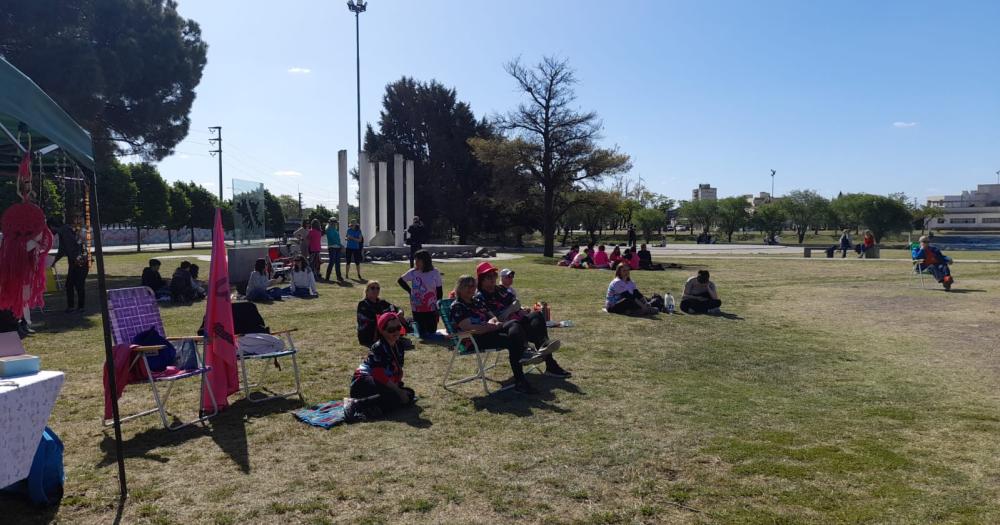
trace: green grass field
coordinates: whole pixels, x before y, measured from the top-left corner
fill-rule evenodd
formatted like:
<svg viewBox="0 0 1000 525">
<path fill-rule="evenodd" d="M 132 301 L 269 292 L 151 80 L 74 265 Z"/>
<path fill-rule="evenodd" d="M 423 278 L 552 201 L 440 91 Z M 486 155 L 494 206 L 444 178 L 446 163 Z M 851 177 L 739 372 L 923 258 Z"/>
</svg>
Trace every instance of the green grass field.
<svg viewBox="0 0 1000 525">
<path fill-rule="evenodd" d="M 567 381 L 532 376 L 541 394 L 523 397 L 509 391 L 485 398 L 474 383 L 447 392 L 440 385 L 448 357 L 443 348 L 419 344 L 407 358 L 407 382 L 421 396 L 416 409 L 389 420 L 324 430 L 305 426 L 289 414 L 299 403 L 282 401 L 253 405 L 238 400 L 207 426 L 166 432 L 154 415 L 123 425 L 131 498 L 119 509 L 112 432 L 101 429 L 103 346 L 95 292 L 85 317 L 63 318 L 61 297 L 50 300 L 51 313 L 36 316 L 39 333 L 26 341 L 28 351 L 42 356 L 43 368 L 63 370 L 68 377 L 49 424 L 65 441 L 66 493 L 60 507 L 46 512 L 3 498 L 4 523 L 111 523 L 120 511 L 122 523 L 916 523 L 1000 523 L 1000 397 L 996 349 L 1000 330 L 1000 264 L 955 264 L 956 292 L 909 287 L 907 263 L 873 260 L 682 259 L 683 269 L 632 274 L 643 292 L 680 292 L 684 280 L 698 268 L 711 268 L 730 318 L 678 315 L 651 320 L 611 316 L 600 311 L 610 272 L 559 269 L 543 258 L 527 257 L 503 263 L 517 270 L 516 286 L 523 301 L 547 300 L 556 318 L 574 320 L 575 327 L 551 331 L 564 342 L 558 358 L 575 376 Z M 351 374 L 364 353 L 354 336 L 354 309 L 364 287 L 356 282 L 346 287 L 321 283 L 319 299 L 262 306 L 262 313 L 272 328 L 297 327 L 303 385 L 309 403 L 345 397 Z M 205 306 L 163 308 L 168 333 L 188 336 L 198 328 Z M 112 287 L 134 284 L 148 254 L 107 257 Z M 381 280 L 388 300 L 406 306 L 405 294 L 394 284 L 404 265 L 367 265 L 366 277 Z M 125 411 L 148 399 L 148 389 L 133 385 L 122 398 Z M 474 263 L 440 263 L 449 286 Z M 194 395 L 189 388 L 173 407 L 194 408 Z M 167 274 L 180 259 L 164 259 Z M 963 251 L 959 259 L 981 258 Z"/>
</svg>

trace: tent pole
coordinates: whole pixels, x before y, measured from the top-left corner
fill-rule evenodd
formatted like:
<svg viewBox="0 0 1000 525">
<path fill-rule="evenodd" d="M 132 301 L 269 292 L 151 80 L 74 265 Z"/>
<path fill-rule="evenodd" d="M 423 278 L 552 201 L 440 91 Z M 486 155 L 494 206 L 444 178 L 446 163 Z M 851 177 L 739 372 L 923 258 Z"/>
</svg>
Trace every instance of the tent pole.
<svg viewBox="0 0 1000 525">
<path fill-rule="evenodd" d="M 91 177 L 90 192 L 90 206 L 91 222 L 93 233 L 95 257 L 97 266 L 98 294 L 101 310 L 104 339 L 106 365 L 109 381 L 109 387 L 112 393 L 117 392 L 116 378 L 112 348 L 110 317 L 108 309 L 107 287 L 102 245 L 97 186 L 96 167 L 95 161 L 95 169 L 89 173 Z M 117 397 L 112 394 L 112 406 L 120 491 L 120 499 L 124 500 L 128 495 L 122 441 L 119 407 Z"/>
</svg>

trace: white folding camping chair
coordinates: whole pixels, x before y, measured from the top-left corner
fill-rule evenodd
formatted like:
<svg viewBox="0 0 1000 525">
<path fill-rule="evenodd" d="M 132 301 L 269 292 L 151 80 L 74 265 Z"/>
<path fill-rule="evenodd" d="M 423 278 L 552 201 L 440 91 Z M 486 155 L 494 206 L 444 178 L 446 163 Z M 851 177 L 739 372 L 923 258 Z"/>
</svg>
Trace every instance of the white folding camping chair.
<svg viewBox="0 0 1000 525">
<path fill-rule="evenodd" d="M 442 382 L 444 389 L 472 381 L 480 380 L 486 395 L 512 388 L 513 384 L 501 387 L 491 392 L 489 386 L 490 382 L 498 384 L 502 382 L 487 375 L 487 373 L 499 365 L 500 354 L 507 350 L 500 348 L 481 348 L 469 332 L 460 332 L 450 317 L 450 309 L 453 299 L 443 299 L 438 302 L 439 312 L 449 338 L 451 356 Z M 455 362 L 458 357 L 474 357 L 477 366 L 475 374 L 458 379 L 449 381 L 450 375 Z M 523 363 L 528 368 L 526 372 L 530 370 L 540 371 L 537 365 L 545 359 L 542 355 Z M 489 361 L 492 355 L 492 363 Z"/>
<path fill-rule="evenodd" d="M 237 347 L 243 392 L 246 399 L 254 403 L 295 396 L 304 401 L 301 391 L 299 370 L 296 357 L 298 351 L 292 337 L 293 329 L 270 333 L 254 302 L 239 302 L 232 305 L 234 324 L 240 343 Z M 280 369 L 278 358 L 289 357 L 291 362 L 295 389 L 284 393 L 265 392 L 262 386 L 269 367 L 263 365 L 258 382 L 250 383 L 248 370 L 251 362 L 256 361 L 266 362 L 270 360 Z M 265 397 L 251 398 L 254 388 Z"/>
</svg>

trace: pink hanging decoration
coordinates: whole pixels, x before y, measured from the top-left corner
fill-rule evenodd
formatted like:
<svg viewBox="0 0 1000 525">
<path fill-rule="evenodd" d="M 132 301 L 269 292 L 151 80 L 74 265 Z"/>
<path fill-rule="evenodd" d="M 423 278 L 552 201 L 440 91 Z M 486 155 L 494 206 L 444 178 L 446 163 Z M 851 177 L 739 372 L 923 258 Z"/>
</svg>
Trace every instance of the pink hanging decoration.
<svg viewBox="0 0 1000 525">
<path fill-rule="evenodd" d="M 37 206 L 29 202 L 23 202 L 12 205 L 5 211 L 0 219 L 0 231 L 4 232 L 0 245 L 0 268 L 4 268 L 0 275 L 0 309 L 10 310 L 15 317 L 19 319 L 23 316 L 23 307 L 35 308 L 44 305 L 46 257 L 53 244 L 53 236 L 47 227 L 44 212 Z"/>
</svg>

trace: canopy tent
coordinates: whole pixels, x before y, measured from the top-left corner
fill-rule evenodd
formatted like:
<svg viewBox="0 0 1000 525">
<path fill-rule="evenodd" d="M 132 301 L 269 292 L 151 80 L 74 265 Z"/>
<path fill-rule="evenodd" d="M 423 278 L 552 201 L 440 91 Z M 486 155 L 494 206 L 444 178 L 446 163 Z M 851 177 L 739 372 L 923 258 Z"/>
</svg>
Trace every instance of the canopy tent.
<svg viewBox="0 0 1000 525">
<path fill-rule="evenodd" d="M 97 269 L 98 287 L 104 333 L 106 363 L 113 363 L 111 341 L 111 329 L 107 303 L 107 291 L 100 229 L 98 198 L 92 142 L 90 135 L 82 128 L 57 104 L 28 77 L 0 56 L 0 171 L 23 155 L 28 143 L 19 143 L 18 130 L 28 131 L 21 140 L 25 141 L 30 133 L 33 151 L 45 150 L 47 146 L 56 146 L 61 149 L 81 167 L 90 184 L 90 209 Z M 113 404 L 114 427 L 119 475 L 120 495 L 123 499 L 127 493 L 118 405 L 116 400 Z M 115 390 L 116 379 L 113 366 L 108 366 L 110 389 Z"/>
</svg>

